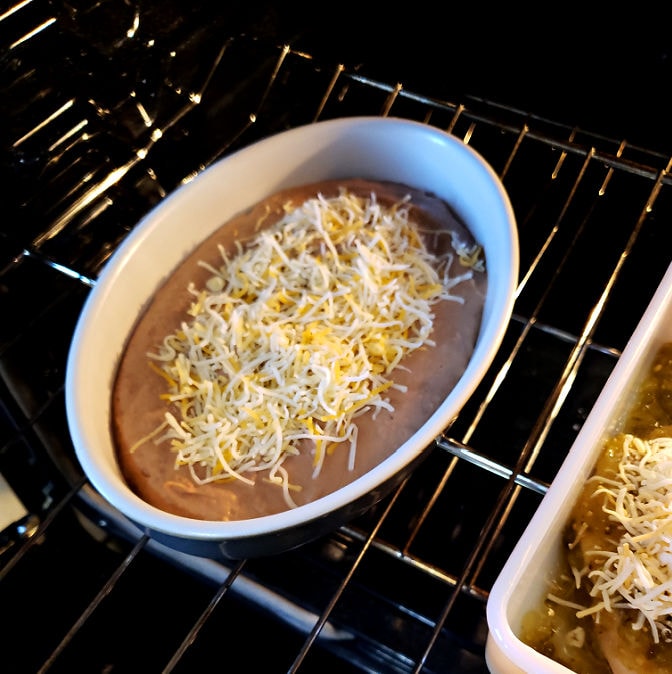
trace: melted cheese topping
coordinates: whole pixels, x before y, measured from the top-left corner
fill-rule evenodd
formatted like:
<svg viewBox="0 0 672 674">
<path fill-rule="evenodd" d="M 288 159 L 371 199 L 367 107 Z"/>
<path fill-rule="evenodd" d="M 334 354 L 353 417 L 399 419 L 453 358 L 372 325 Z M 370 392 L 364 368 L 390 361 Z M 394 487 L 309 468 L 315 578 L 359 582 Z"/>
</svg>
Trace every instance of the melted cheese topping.
<svg viewBox="0 0 672 674">
<path fill-rule="evenodd" d="M 221 248 L 223 265 L 218 269 L 202 263 L 213 274 L 205 289 L 188 288 L 194 297 L 189 320 L 166 338 L 156 353 L 148 354 L 169 386 L 164 398 L 171 406 L 164 423 L 151 434 L 159 442 L 169 440 L 177 466 L 188 465 L 197 484 L 231 478 L 253 483 L 250 473 L 268 470 L 268 479 L 284 488 L 286 501 L 292 506 L 287 473 L 282 465 L 286 458 L 310 446 L 314 454 L 314 475 L 318 474 L 327 455 L 339 445 L 347 445 L 352 466 L 357 444 L 356 417 L 368 411 L 393 410 L 383 393 L 395 384 L 391 376 L 407 353 L 432 344 L 433 304 L 445 300 L 463 302 L 453 288 L 484 266 L 479 246 L 467 248 L 446 229 L 442 235 L 452 237 L 452 250 L 440 257 L 430 253 L 409 215 L 408 199 L 388 208 L 377 203 L 374 193 L 367 199 L 345 192 L 334 198 L 318 196 L 294 208 L 289 203 L 282 218 L 231 257 Z M 454 250 L 463 265 L 460 274 L 450 277 Z"/>
<path fill-rule="evenodd" d="M 579 617 L 616 608 L 631 609 L 637 612 L 632 628 L 638 630 L 648 626 L 656 644 L 662 638 L 668 642 L 672 634 L 672 518 L 672 438 L 663 437 L 646 440 L 627 434 L 623 443 L 623 452 L 615 478 L 608 480 L 598 476 L 601 483 L 595 493 L 607 495 L 610 506 L 604 508 L 609 518 L 620 525 L 622 533 L 612 548 L 585 552 L 591 571 L 584 570 L 593 584 L 591 595 L 599 600 L 595 605 L 578 612 Z"/>
</svg>

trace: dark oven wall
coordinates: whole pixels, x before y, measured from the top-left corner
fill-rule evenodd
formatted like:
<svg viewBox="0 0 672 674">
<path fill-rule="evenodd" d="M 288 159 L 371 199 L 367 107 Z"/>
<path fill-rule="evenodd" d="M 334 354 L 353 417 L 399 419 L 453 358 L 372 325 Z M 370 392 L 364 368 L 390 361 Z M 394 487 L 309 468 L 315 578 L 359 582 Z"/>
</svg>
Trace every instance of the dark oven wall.
<svg viewBox="0 0 672 674">
<path fill-rule="evenodd" d="M 362 65 L 368 75 L 379 76 L 439 98 L 460 94 L 489 99 L 524 111 L 610 135 L 626 138 L 631 142 L 667 146 L 671 141 L 668 121 L 666 85 L 672 80 L 672 40 L 661 12 L 649 4 L 623 14 L 605 6 L 587 8 L 583 3 L 570 3 L 542 9 L 521 3 L 503 3 L 485 8 L 469 3 L 453 3 L 443 6 L 424 1 L 393 7 L 388 3 L 347 1 L 332 7 L 316 5 L 263 3 L 241 8 L 248 30 L 258 35 L 267 34 L 313 53 L 321 54 L 352 66 Z"/>
<path fill-rule="evenodd" d="M 672 142 L 665 103 L 670 75 L 669 39 L 655 34 L 664 17 L 585 16 L 565 6 L 540 16 L 507 5 L 488 15 L 482 7 L 390 6 L 338 2 L 335 6 L 258 3 L 99 2 L 34 0 L 0 9 L 0 59 L 3 212 L 0 224 L 0 466 L 5 527 L 0 544 L 0 605 L 5 613 L 0 640 L 6 672 L 190 672 L 218 668 L 272 672 L 485 672 L 486 604 L 491 584 L 549 485 L 669 262 L 672 214 L 667 171 Z M 75 458 L 65 416 L 64 385 L 67 354 L 80 310 L 104 265 L 142 216 L 191 174 L 268 134 L 321 119 L 357 115 L 397 115 L 452 131 L 486 157 L 507 187 L 519 223 L 522 287 L 502 349 L 483 385 L 423 463 L 398 490 L 351 524 L 287 554 L 230 562 L 184 556 L 142 535 L 92 491 Z M 162 121 L 163 138 L 116 183 L 105 180 L 146 142 L 145 114 Z M 98 184 L 106 187 L 84 203 L 79 197 Z"/>
</svg>

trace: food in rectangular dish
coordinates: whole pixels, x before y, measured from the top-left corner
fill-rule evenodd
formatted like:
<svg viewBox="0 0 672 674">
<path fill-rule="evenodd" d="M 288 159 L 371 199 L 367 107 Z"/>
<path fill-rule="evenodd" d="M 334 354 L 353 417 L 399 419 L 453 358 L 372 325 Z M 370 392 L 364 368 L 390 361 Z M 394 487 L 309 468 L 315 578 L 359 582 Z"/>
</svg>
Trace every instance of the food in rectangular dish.
<svg viewBox="0 0 672 674">
<path fill-rule="evenodd" d="M 548 673 L 637 674 L 672 671 L 672 593 L 672 540 L 671 536 L 672 504 L 672 265 L 665 275 L 547 493 L 493 585 L 487 608 L 489 631 L 485 657 L 493 674 Z"/>
</svg>

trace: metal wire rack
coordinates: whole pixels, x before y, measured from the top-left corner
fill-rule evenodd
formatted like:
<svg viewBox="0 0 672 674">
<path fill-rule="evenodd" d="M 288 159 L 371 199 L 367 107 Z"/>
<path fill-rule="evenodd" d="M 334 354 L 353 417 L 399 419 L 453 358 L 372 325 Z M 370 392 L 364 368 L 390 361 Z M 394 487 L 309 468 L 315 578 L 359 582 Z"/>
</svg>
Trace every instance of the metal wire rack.
<svg viewBox="0 0 672 674">
<path fill-rule="evenodd" d="M 7 151 L 1 177 L 6 188 L 0 234 L 0 473 L 4 478 L 3 514 L 11 519 L 0 540 L 0 605 L 4 613 L 0 644 L 9 657 L 3 671 L 197 672 L 213 666 L 283 672 L 485 672 L 485 607 L 492 582 L 544 494 L 669 263 L 672 238 L 668 155 L 471 96 L 440 100 L 295 49 L 243 35 L 228 36 L 222 22 L 161 22 L 156 14 L 141 17 L 145 35 L 140 49 L 130 21 L 123 36 L 104 17 L 110 3 L 100 3 L 75 20 L 45 3 L 34 2 L 1 16 L 3 135 Z M 521 273 L 513 318 L 495 363 L 456 421 L 439 438 L 427 458 L 397 490 L 356 521 L 315 542 L 279 556 L 226 563 L 183 555 L 141 535 L 89 487 L 74 457 L 65 418 L 63 389 L 67 352 L 79 311 L 105 262 L 143 214 L 181 184 L 219 158 L 271 133 L 322 119 L 365 114 L 407 117 L 451 131 L 484 155 L 505 182 L 519 222 Z"/>
</svg>

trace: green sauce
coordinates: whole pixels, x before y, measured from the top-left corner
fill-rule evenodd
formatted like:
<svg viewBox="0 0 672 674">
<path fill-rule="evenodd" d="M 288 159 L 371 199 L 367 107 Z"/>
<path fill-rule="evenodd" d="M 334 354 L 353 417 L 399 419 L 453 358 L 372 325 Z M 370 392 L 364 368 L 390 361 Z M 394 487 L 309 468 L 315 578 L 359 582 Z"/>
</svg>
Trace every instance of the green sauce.
<svg viewBox="0 0 672 674">
<path fill-rule="evenodd" d="M 576 610 L 546 599 L 541 606 L 524 616 L 520 638 L 539 652 L 581 674 L 611 674 L 611 668 L 603 655 L 596 635 L 594 617 L 588 616 L 580 620 L 576 616 Z M 623 434 L 629 433 L 645 439 L 672 436 L 672 342 L 667 342 L 659 348 L 648 370 L 634 394 L 632 405 L 628 408 L 620 432 L 607 441 L 594 469 L 594 475 L 607 478 L 617 471 L 622 452 Z M 567 554 L 548 589 L 550 593 L 567 601 L 584 606 L 592 604 L 587 583 L 577 590 L 571 568 L 584 568 L 582 547 L 608 547 L 610 539 L 616 541 L 621 537 L 620 526 L 611 521 L 602 508 L 606 497 L 594 494 L 600 479 L 594 478 L 587 483 L 574 506 L 563 537 Z M 618 629 L 618 649 L 629 655 L 638 652 L 640 659 L 636 664 L 638 672 L 672 671 L 672 643 L 663 642 L 655 644 L 646 630 L 632 630 L 626 617 L 630 612 L 620 612 L 620 623 Z M 577 627 L 583 628 L 585 639 L 577 641 L 576 636 Z M 580 530 L 582 544 L 572 547 Z"/>
</svg>

